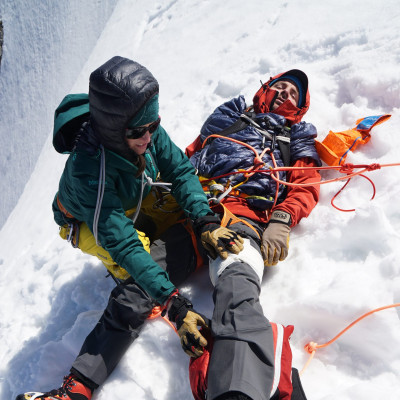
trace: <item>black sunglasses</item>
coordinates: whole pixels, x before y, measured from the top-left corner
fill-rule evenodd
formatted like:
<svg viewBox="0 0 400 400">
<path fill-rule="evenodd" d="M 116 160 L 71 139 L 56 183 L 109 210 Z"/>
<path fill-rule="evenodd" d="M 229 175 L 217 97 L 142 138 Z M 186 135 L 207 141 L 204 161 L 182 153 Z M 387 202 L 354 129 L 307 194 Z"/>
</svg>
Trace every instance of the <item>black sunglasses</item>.
<svg viewBox="0 0 400 400">
<path fill-rule="evenodd" d="M 131 128 L 127 128 L 125 134 L 126 138 L 131 139 L 138 139 L 145 135 L 145 134 L 148 130 L 150 134 L 154 133 L 154 131 L 159 127 L 161 118 L 160 117 L 155 121 L 147 126 Z"/>
</svg>

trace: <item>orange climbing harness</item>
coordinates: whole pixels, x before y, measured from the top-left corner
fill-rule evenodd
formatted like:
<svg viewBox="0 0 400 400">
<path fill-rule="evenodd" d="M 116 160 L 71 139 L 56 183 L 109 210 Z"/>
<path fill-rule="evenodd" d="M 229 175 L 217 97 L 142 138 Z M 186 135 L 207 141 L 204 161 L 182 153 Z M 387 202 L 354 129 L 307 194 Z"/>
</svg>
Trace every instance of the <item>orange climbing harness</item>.
<svg viewBox="0 0 400 400">
<path fill-rule="evenodd" d="M 317 349 L 321 348 L 326 347 L 331 344 L 335 341 L 347 331 L 352 327 L 363 319 L 372 314 L 376 312 L 391 308 L 398 307 L 400 306 L 400 303 L 396 303 L 391 305 L 381 307 L 370 311 L 364 314 L 360 317 L 355 320 L 339 333 L 335 337 L 329 341 L 323 344 L 318 344 L 314 342 L 310 342 L 306 345 L 304 347 L 307 352 L 311 354 L 308 360 L 300 373 L 302 375 L 310 363 L 314 356 Z"/>
<path fill-rule="evenodd" d="M 255 227 L 245 220 L 238 217 L 230 211 L 229 211 L 227 207 L 221 203 L 219 204 L 210 206 L 212 210 L 218 212 L 216 213 L 221 214 L 221 210 L 222 212 L 221 226 L 225 227 L 229 227 L 237 223 L 241 223 L 245 225 L 255 232 L 256 236 L 260 239 L 261 239 L 259 232 L 254 228 Z"/>
</svg>

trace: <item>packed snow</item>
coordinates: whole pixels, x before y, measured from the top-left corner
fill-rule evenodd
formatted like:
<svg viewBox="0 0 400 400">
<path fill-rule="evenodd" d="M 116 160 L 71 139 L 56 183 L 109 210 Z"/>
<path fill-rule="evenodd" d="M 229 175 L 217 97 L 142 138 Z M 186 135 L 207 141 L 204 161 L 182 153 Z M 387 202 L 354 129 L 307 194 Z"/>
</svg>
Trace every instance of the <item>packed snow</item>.
<svg viewBox="0 0 400 400">
<path fill-rule="evenodd" d="M 312 0 L 282 1 L 232 0 L 228 2 L 196 0 L 119 0 L 92 51 L 85 56 L 84 65 L 74 84 L 46 104 L 53 111 L 66 93 L 87 92 L 89 73 L 116 54 L 130 58 L 146 66 L 159 81 L 162 124 L 182 150 L 196 137 L 202 124 L 215 107 L 242 93 L 250 103 L 260 84 L 274 74 L 294 68 L 305 70 L 310 80 L 311 106 L 304 119 L 317 126 L 320 141 L 331 131 L 339 131 L 353 128 L 357 119 L 372 115 L 390 114 L 392 118 L 373 129 L 371 141 L 348 155 L 347 161 L 356 164 L 400 164 L 400 76 L 398 70 L 400 55 L 400 11 L 397 0 L 377 1 Z M 49 135 L 23 193 L 0 233 L 0 399 L 11 400 L 19 393 L 30 390 L 45 391 L 59 386 L 79 350 L 84 339 L 96 323 L 106 304 L 113 282 L 100 262 L 75 250 L 58 236 L 58 228 L 53 220 L 51 205 L 67 156 L 56 153 L 52 146 L 52 121 L 45 126 L 36 117 L 30 121 L 33 130 L 45 130 Z M 370 200 L 374 189 L 366 179 L 355 177 L 334 203 L 344 209 L 355 208 L 356 212 L 341 212 L 331 206 L 331 199 L 343 185 L 343 181 L 322 185 L 320 201 L 310 216 L 292 230 L 289 255 L 286 261 L 265 271 L 261 299 L 264 311 L 270 320 L 295 327 L 291 341 L 295 367 L 301 370 L 310 356 L 303 347 L 309 342 L 326 343 L 357 318 L 371 310 L 400 302 L 400 211 L 398 207 L 400 166 L 393 166 L 366 173 L 376 186 L 375 198 Z M 397 399 L 400 394 L 400 312 L 398 306 L 369 315 L 327 347 L 319 349 L 301 376 L 308 400 L 352 400 Z M 143 331 L 104 385 L 95 392 L 94 400 L 117 399 L 171 400 L 192 398 L 188 380 L 188 357 L 182 352 L 177 335 L 162 319 L 147 321 Z M 181 289 L 193 302 L 197 310 L 210 316 L 212 312 L 212 289 L 207 270 L 197 272 Z M 46 2 L 41 11 L 62 26 L 67 34 L 75 26 L 67 15 L 58 15 L 55 2 Z M 42 75 L 25 89 L 35 96 L 42 90 L 43 80 Z M 63 82 L 67 78 L 64 72 L 53 69 L 48 83 Z M 341 176 L 337 171 L 323 171 L 323 180 Z M 49 61 L 59 56 L 59 48 L 46 55 Z M 9 83 L 20 89 L 18 80 Z M 13 51 L 24 52 L 22 44 Z M 11 171 L 18 178 L 18 168 Z M 28 14 L 20 9 L 21 18 Z M 17 134 L 26 134 L 21 127 Z M 72 56 L 67 62 L 76 63 Z M 29 102 L 29 95 L 21 100 Z"/>
</svg>

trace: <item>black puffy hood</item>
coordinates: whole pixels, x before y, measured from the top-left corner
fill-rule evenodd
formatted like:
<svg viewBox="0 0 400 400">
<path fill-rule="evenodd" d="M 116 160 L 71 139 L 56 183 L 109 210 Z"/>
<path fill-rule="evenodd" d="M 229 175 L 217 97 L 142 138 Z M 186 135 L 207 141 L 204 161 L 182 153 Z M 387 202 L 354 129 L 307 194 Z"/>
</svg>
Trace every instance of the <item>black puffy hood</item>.
<svg viewBox="0 0 400 400">
<path fill-rule="evenodd" d="M 145 103 L 159 92 L 159 86 L 157 81 L 154 77 L 145 67 L 134 61 L 119 56 L 115 56 L 91 73 L 89 83 L 89 95 L 90 119 L 92 127 L 103 145 L 107 148 L 128 159 L 132 159 L 132 154 L 125 141 L 125 130 L 129 122 L 138 112 L 143 107 Z"/>
</svg>

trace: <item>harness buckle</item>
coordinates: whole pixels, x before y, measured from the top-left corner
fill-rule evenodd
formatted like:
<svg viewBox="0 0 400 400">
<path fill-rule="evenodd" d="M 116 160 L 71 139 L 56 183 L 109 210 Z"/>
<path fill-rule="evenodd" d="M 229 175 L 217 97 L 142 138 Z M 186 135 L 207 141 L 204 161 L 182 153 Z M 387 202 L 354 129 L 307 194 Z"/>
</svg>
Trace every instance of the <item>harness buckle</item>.
<svg viewBox="0 0 400 400">
<path fill-rule="evenodd" d="M 208 200 L 211 201 L 215 204 L 219 204 L 231 191 L 232 190 L 232 186 L 230 184 L 229 187 L 222 193 L 217 197 L 213 197 Z"/>
</svg>

